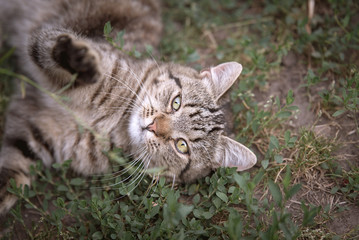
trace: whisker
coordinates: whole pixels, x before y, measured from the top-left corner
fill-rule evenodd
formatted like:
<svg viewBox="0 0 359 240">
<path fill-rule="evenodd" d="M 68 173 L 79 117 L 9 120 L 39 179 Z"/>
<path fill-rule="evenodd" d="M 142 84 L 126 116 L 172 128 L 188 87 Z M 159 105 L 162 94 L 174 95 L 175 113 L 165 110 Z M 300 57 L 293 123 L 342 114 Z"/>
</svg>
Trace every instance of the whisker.
<svg viewBox="0 0 359 240">
<path fill-rule="evenodd" d="M 176 176 L 177 175 L 173 174 L 173 177 L 171 189 L 175 188 L 174 187 Z"/>
<path fill-rule="evenodd" d="M 142 90 L 144 90 L 147 95 L 150 96 L 150 94 L 146 91 L 148 90 L 144 87 L 143 83 L 138 75 L 129 67 L 127 69 L 123 67 L 120 66 L 119 68 L 126 71 L 129 71 L 131 74 L 135 79 L 139 85 Z"/>
<path fill-rule="evenodd" d="M 157 66 L 158 70 L 159 70 L 160 74 L 163 74 L 162 70 L 161 70 L 159 65 L 157 61 L 154 57 L 149 50 L 146 49 L 147 54 L 150 56 Z"/>
<path fill-rule="evenodd" d="M 144 176 L 147 171 L 145 170 L 146 171 L 142 171 L 136 178 L 127 185 L 125 187 L 127 187 L 127 188 L 133 184 L 138 180 L 136 179 L 140 179 L 136 185 L 129 191 L 128 191 L 126 195 L 123 195 L 112 200 L 114 201 L 118 200 L 126 196 L 128 196 L 128 194 L 132 192 L 139 184 L 142 180 Z M 146 168 L 147 168 L 150 162 L 150 158 L 146 158 L 148 159 L 146 161 L 148 162 L 146 166 Z M 122 187 L 117 190 L 119 191 L 124 188 L 124 187 Z"/>
<path fill-rule="evenodd" d="M 157 181 L 155 177 L 157 175 L 153 175 L 152 179 L 146 190 L 146 191 L 142 199 L 143 199 L 140 204 L 141 205 L 147 197 L 149 193 L 150 192 L 152 187 Z"/>
<path fill-rule="evenodd" d="M 92 182 L 105 181 L 115 179 L 123 175 L 132 169 L 136 163 L 137 164 L 140 161 L 145 154 L 145 152 L 143 152 L 137 159 L 131 162 L 131 164 L 127 166 L 123 169 L 119 171 L 112 173 L 111 172 L 112 177 L 105 178 L 100 179 L 92 180 Z M 126 178 L 127 179 L 121 180 L 121 181 L 114 184 L 107 185 L 106 187 L 116 186 L 117 185 L 127 180 L 133 176 L 139 168 L 141 166 L 138 166 L 135 171 Z M 91 187 L 95 189 L 101 188 L 105 188 L 101 186 L 102 187 Z"/>
<path fill-rule="evenodd" d="M 121 69 L 125 71 L 129 71 L 131 74 L 135 79 L 139 85 L 140 89 L 144 91 L 145 94 L 148 98 L 151 106 L 153 106 L 152 100 L 151 98 L 151 94 L 149 94 L 147 90 L 144 86 L 143 83 L 140 78 L 130 67 L 126 68 L 122 67 L 118 67 Z M 157 61 L 156 64 L 158 67 L 159 69 L 158 63 L 157 65 Z"/>
<path fill-rule="evenodd" d="M 115 186 L 127 181 L 129 179 L 134 175 L 136 176 L 137 175 L 141 175 L 137 173 L 137 171 L 140 172 L 142 171 L 140 170 L 144 168 L 145 161 L 147 160 L 142 160 L 140 164 L 135 170 L 135 171 L 126 178 L 114 184 L 108 186 L 111 186 L 109 187 Z M 146 159 L 148 155 L 148 152 L 147 154 L 146 152 L 147 155 L 145 155 L 144 159 Z"/>
<path fill-rule="evenodd" d="M 155 193 L 156 189 L 157 191 L 158 182 L 159 184 L 160 173 L 158 173 L 156 179 L 156 184 L 154 189 L 152 189 L 152 193 Z"/>
<path fill-rule="evenodd" d="M 133 104 L 138 107 L 143 107 L 143 105 L 139 105 L 135 100 L 128 98 L 118 95 L 117 95 L 113 93 L 101 92 L 102 93 L 103 93 L 107 95 L 113 96 L 113 98 L 110 97 L 111 100 L 116 100 L 121 99 L 125 100 L 125 103 L 132 104 Z"/>
<path fill-rule="evenodd" d="M 136 97 L 137 98 L 141 100 L 141 97 L 131 88 L 124 82 L 106 73 L 104 74 L 111 79 L 116 81 L 122 84 L 128 88 Z M 140 102 L 141 104 L 141 101 Z"/>
<path fill-rule="evenodd" d="M 140 154 L 140 153 L 145 151 L 147 147 L 146 146 L 145 144 L 144 146 L 139 148 L 134 152 L 130 154 L 126 154 L 127 157 L 130 157 L 135 155 Z"/>
<path fill-rule="evenodd" d="M 142 171 L 142 173 L 137 177 L 137 179 L 134 179 L 135 180 L 131 182 L 128 186 L 129 186 L 136 182 L 137 180 L 138 179 L 141 179 L 138 182 L 128 193 L 132 192 L 140 183 L 145 175 L 147 171 L 148 165 L 150 164 L 151 158 L 152 157 L 148 157 L 147 161 L 146 159 L 147 163 L 147 164 L 144 171 Z"/>
</svg>

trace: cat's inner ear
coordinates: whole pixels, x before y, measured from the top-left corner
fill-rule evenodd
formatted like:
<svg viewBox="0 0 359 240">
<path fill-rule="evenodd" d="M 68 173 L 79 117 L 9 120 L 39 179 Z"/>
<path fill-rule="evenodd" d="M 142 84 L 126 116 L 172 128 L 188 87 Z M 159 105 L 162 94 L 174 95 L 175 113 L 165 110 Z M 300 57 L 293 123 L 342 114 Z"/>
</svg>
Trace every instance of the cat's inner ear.
<svg viewBox="0 0 359 240">
<path fill-rule="evenodd" d="M 236 62 L 227 62 L 208 69 L 203 69 L 200 73 L 201 78 L 202 76 L 203 81 L 206 81 L 207 85 L 210 89 L 210 90 L 214 95 L 216 101 L 231 87 L 240 74 L 242 70 L 242 65 Z"/>
<path fill-rule="evenodd" d="M 237 171 L 241 171 L 246 170 L 252 167 L 256 164 L 257 160 L 256 156 L 253 152 L 243 145 L 229 138 L 224 136 L 220 136 L 219 148 L 216 153 L 216 162 L 219 163 L 219 166 L 226 167 L 236 167 Z"/>
</svg>

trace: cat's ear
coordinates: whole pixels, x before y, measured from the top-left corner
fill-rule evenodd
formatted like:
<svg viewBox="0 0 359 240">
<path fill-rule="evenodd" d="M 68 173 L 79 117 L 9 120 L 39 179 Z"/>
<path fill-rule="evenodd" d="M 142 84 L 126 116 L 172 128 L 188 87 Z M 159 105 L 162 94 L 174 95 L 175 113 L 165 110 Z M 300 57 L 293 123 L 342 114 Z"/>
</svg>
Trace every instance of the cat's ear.
<svg viewBox="0 0 359 240">
<path fill-rule="evenodd" d="M 220 136 L 219 148 L 216 153 L 216 162 L 219 163 L 219 166 L 226 167 L 236 167 L 237 171 L 241 171 L 246 170 L 252 167 L 256 164 L 257 160 L 256 156 L 253 152 L 243 145 L 225 136 Z"/>
<path fill-rule="evenodd" d="M 210 89 L 214 95 L 216 101 L 231 87 L 242 71 L 242 65 L 236 62 L 227 62 L 208 69 L 203 69 L 200 73 L 201 78 L 206 81 L 207 85 Z"/>
</svg>

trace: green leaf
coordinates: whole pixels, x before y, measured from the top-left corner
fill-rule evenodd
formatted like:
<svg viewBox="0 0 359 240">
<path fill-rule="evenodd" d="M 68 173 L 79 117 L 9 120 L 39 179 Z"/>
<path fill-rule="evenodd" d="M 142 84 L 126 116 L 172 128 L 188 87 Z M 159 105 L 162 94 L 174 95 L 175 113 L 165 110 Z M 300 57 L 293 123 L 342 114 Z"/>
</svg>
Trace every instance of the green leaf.
<svg viewBox="0 0 359 240">
<path fill-rule="evenodd" d="M 193 195 L 197 193 L 198 191 L 198 184 L 191 184 L 188 189 L 188 193 L 189 195 Z"/>
<path fill-rule="evenodd" d="M 287 95 L 286 98 L 286 104 L 289 105 L 293 103 L 294 102 L 293 91 L 291 90 L 289 90 Z"/>
<path fill-rule="evenodd" d="M 281 163 L 283 162 L 283 157 L 280 155 L 275 155 L 274 158 L 276 162 L 280 164 Z"/>
<path fill-rule="evenodd" d="M 98 240 L 103 239 L 103 237 L 102 232 L 98 231 L 92 234 L 92 238 L 96 240 L 98 239 L 100 239 Z"/>
<path fill-rule="evenodd" d="M 116 42 L 120 42 L 120 48 L 123 48 L 124 44 L 124 38 L 125 30 L 121 30 L 121 31 L 117 33 L 116 40 Z"/>
<path fill-rule="evenodd" d="M 215 196 L 212 198 L 212 203 L 214 204 L 217 209 L 219 209 L 222 203 L 222 200 L 219 198 Z"/>
<path fill-rule="evenodd" d="M 279 187 L 278 184 L 275 183 L 271 180 L 269 180 L 268 183 L 269 189 L 274 200 L 278 206 L 280 206 L 282 201 L 282 195 Z"/>
<path fill-rule="evenodd" d="M 55 169 L 60 169 L 61 168 L 61 164 L 59 163 L 56 163 L 52 164 L 52 167 Z"/>
<path fill-rule="evenodd" d="M 64 207 L 65 203 L 63 199 L 64 198 L 58 197 L 56 201 L 57 205 L 57 206 L 62 207 Z"/>
<path fill-rule="evenodd" d="M 267 169 L 267 168 L 269 164 L 269 160 L 263 160 L 262 162 L 261 160 L 261 164 L 263 168 L 263 169 Z"/>
<path fill-rule="evenodd" d="M 188 214 L 189 214 L 193 211 L 194 207 L 192 205 L 188 205 L 180 204 L 179 209 L 178 207 L 177 213 L 179 213 L 179 214 L 181 218 L 181 219 L 186 218 Z"/>
<path fill-rule="evenodd" d="M 73 178 L 75 179 L 71 179 L 70 184 L 75 186 L 79 186 L 84 184 L 84 180 L 80 178 Z"/>
<path fill-rule="evenodd" d="M 63 165 L 61 165 L 64 170 L 66 170 L 70 168 L 72 161 L 73 160 L 66 160 L 61 164 Z"/>
<path fill-rule="evenodd" d="M 336 186 L 332 188 L 330 192 L 332 194 L 336 194 L 336 192 L 341 188 L 338 186 Z"/>
<path fill-rule="evenodd" d="M 106 22 L 106 23 L 104 27 L 104 34 L 105 36 L 109 35 L 112 31 L 112 27 L 110 21 Z"/>
<path fill-rule="evenodd" d="M 48 200 L 46 199 L 44 199 L 42 205 L 43 210 L 46 211 L 48 210 Z"/>
<path fill-rule="evenodd" d="M 270 136 L 270 146 L 271 144 L 274 148 L 279 149 L 279 143 L 278 139 L 274 136 L 272 136 L 274 135 Z"/>
<path fill-rule="evenodd" d="M 317 207 L 313 207 L 311 208 L 307 206 L 302 202 L 301 206 L 304 213 L 302 224 L 303 226 L 307 226 L 312 224 L 314 223 L 314 219 L 319 212 L 320 212 L 321 208 L 321 206 Z"/>
<path fill-rule="evenodd" d="M 301 188 L 301 184 L 297 184 L 295 185 L 290 189 L 286 195 L 286 198 L 289 199 L 293 197 Z"/>
<path fill-rule="evenodd" d="M 24 198 L 29 198 L 29 187 L 30 186 L 26 185 L 24 187 L 23 195 L 24 193 Z"/>
<path fill-rule="evenodd" d="M 158 205 L 156 206 L 155 206 L 151 209 L 150 214 L 150 218 L 151 218 L 158 214 L 160 210 L 160 206 Z"/>
<path fill-rule="evenodd" d="M 192 200 L 194 205 L 197 205 L 200 201 L 200 194 L 196 194 L 193 198 L 193 200 Z"/>
<path fill-rule="evenodd" d="M 342 24 L 344 28 L 346 28 L 348 24 L 350 19 L 350 15 L 348 13 L 342 21 Z"/>
<path fill-rule="evenodd" d="M 298 106 L 288 106 L 287 105 L 286 110 L 292 111 L 296 111 L 300 109 L 299 108 Z"/>
<path fill-rule="evenodd" d="M 247 192 L 248 190 L 247 182 L 244 176 L 240 175 L 236 173 L 234 176 L 234 178 L 237 183 L 243 191 Z"/>
<path fill-rule="evenodd" d="M 282 119 L 290 117 L 292 114 L 292 112 L 288 111 L 282 111 L 278 113 L 277 116 L 279 119 Z"/>
<path fill-rule="evenodd" d="M 228 233 L 231 239 L 240 239 L 242 235 L 243 227 L 242 216 L 237 212 L 231 212 L 228 219 L 227 228 Z"/>
<path fill-rule="evenodd" d="M 203 211 L 202 215 L 205 219 L 209 219 L 213 217 L 213 213 L 212 213 L 208 211 L 204 212 Z"/>
<path fill-rule="evenodd" d="M 288 189 L 289 186 L 291 181 L 291 172 L 290 165 L 287 165 L 286 167 L 286 171 L 285 175 L 283 179 L 283 185 L 285 190 Z"/>
<path fill-rule="evenodd" d="M 203 210 L 201 209 L 195 209 L 193 210 L 193 214 L 196 218 L 200 218 L 202 214 Z"/>
<path fill-rule="evenodd" d="M 67 231 L 68 230 L 73 233 L 76 233 L 78 231 L 73 227 L 67 227 Z"/>
<path fill-rule="evenodd" d="M 284 139 L 287 146 L 288 145 L 290 138 L 291 134 L 290 130 L 287 130 L 284 135 Z"/>
<path fill-rule="evenodd" d="M 51 212 L 51 216 L 58 222 L 56 223 L 60 223 L 61 219 L 66 215 L 66 213 L 63 209 L 57 208 L 55 210 Z"/>
<path fill-rule="evenodd" d="M 66 186 L 61 184 L 61 186 L 60 184 L 57 188 L 57 190 L 61 192 L 65 192 L 68 191 L 68 187 L 66 187 Z"/>
<path fill-rule="evenodd" d="M 341 109 L 337 111 L 331 116 L 336 117 L 337 117 L 341 115 L 347 111 L 346 109 Z"/>
<path fill-rule="evenodd" d="M 261 180 L 263 179 L 265 172 L 263 169 L 260 169 L 256 175 L 256 177 L 255 175 L 252 181 L 255 185 L 258 185 Z"/>
<path fill-rule="evenodd" d="M 216 192 L 217 197 L 218 197 L 223 201 L 226 203 L 228 202 L 228 198 L 227 195 L 221 192 L 216 191 L 218 192 Z"/>
<path fill-rule="evenodd" d="M 233 193 L 236 189 L 236 187 L 234 186 L 230 186 L 228 190 L 228 193 Z"/>
<path fill-rule="evenodd" d="M 166 181 L 164 177 L 161 177 L 159 181 L 159 186 L 162 187 L 164 186 L 165 182 Z"/>
</svg>

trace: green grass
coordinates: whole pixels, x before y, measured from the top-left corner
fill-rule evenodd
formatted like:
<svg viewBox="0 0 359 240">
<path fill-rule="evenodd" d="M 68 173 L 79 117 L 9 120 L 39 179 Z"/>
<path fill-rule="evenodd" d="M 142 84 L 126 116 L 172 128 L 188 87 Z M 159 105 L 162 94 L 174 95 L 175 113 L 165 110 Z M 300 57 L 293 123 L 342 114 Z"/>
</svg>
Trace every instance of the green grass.
<svg viewBox="0 0 359 240">
<path fill-rule="evenodd" d="M 318 4 L 308 32 L 306 26 L 308 20 L 306 4 L 300 1 L 248 1 L 241 3 L 232 0 L 220 1 L 165 1 L 163 16 L 165 24 L 164 38 L 159 48 L 162 60 L 191 65 L 197 69 L 225 61 L 239 61 L 244 68 L 239 82 L 233 88 L 230 94 L 235 122 L 234 133 L 237 139 L 256 151 L 259 161 L 258 166 L 249 172 L 238 173 L 231 169 L 220 168 L 217 172 L 193 184 L 171 186 L 161 178 L 153 182 L 149 175 L 133 191 L 125 184 L 112 188 L 108 186 L 120 181 L 121 177 L 113 179 L 99 178 L 83 179 L 69 171 L 69 160 L 62 165 L 56 164 L 50 169 L 44 169 L 40 163 L 32 167 L 31 173 L 37 179 L 31 188 L 20 189 L 13 185 L 9 190 L 21 199 L 9 215 L 5 224 L 10 230 L 6 237 L 40 239 L 236 239 L 240 236 L 244 239 L 356 239 L 359 235 L 359 226 L 355 223 L 339 235 L 332 230 L 328 224 L 339 213 L 358 206 L 359 177 L 358 166 L 358 156 L 339 156 L 338 151 L 347 145 L 351 149 L 358 148 L 359 132 L 358 125 L 359 93 L 359 28 L 358 19 L 359 5 L 355 1 L 333 0 Z M 298 89 L 284 88 L 285 92 L 271 96 L 271 86 L 278 81 L 278 72 L 304 68 Z M 299 116 L 295 98 L 308 99 L 308 107 L 314 120 L 301 127 L 293 127 L 292 123 Z M 1 111 L 2 115 L 9 98 L 11 79 L 1 74 L 0 89 Z M 320 135 L 314 127 L 319 124 L 339 126 L 340 132 L 328 133 L 329 137 Z M 3 57 L 8 50 L 2 49 L 0 59 L 0 67 L 13 72 L 11 62 Z M 282 64 L 288 53 L 296 55 L 296 63 L 289 67 Z M 123 162 L 124 158 L 115 154 L 117 162 Z M 319 193 L 313 198 L 318 198 L 322 205 L 309 196 Z M 120 33 L 118 40 L 108 39 L 114 44 L 122 38 Z M 133 52 L 134 57 L 139 57 L 141 53 Z M 125 197 L 117 199 L 120 191 Z M 334 204 L 330 203 L 329 198 L 335 199 Z"/>
</svg>

